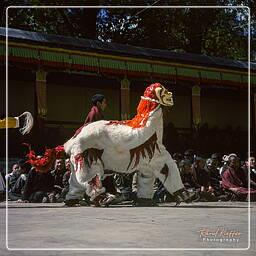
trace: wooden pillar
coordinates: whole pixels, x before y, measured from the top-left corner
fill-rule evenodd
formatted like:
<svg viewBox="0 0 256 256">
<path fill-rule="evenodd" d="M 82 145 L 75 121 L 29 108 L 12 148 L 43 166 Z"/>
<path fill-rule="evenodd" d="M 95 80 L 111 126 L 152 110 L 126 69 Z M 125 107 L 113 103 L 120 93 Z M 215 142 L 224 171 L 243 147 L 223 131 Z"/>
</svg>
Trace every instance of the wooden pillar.
<svg viewBox="0 0 256 256">
<path fill-rule="evenodd" d="M 256 133 L 256 91 L 254 94 L 254 133 Z"/>
<path fill-rule="evenodd" d="M 36 119 L 37 123 L 38 135 L 43 137 L 44 135 L 44 127 L 47 114 L 47 105 L 46 86 L 46 72 L 43 70 L 41 69 L 36 72 L 36 96 L 37 114 Z M 40 139 L 39 137 L 39 141 L 40 143 Z"/>
<path fill-rule="evenodd" d="M 130 81 L 128 79 L 124 78 L 125 79 L 121 80 L 121 118 L 122 120 L 126 120 L 129 119 L 130 115 Z"/>
<path fill-rule="evenodd" d="M 196 85 L 192 87 L 192 114 L 193 126 L 196 130 L 200 127 L 201 121 L 201 108 L 200 104 L 201 88 L 197 85 Z"/>
</svg>

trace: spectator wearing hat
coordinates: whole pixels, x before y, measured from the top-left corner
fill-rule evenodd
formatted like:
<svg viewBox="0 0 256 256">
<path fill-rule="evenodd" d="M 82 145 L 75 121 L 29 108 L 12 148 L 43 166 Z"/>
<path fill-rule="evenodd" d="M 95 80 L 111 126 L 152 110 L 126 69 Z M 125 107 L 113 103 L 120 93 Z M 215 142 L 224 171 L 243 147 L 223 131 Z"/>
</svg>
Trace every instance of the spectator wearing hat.
<svg viewBox="0 0 256 256">
<path fill-rule="evenodd" d="M 256 189 L 251 187 L 249 190 L 248 185 L 248 179 L 244 171 L 241 167 L 241 165 L 239 157 L 233 154 L 228 157 L 227 161 L 227 165 L 228 167 L 225 171 L 222 177 L 222 186 L 226 189 L 230 191 L 235 195 L 237 200 L 246 201 L 248 201 L 248 194 L 252 195 L 251 196 L 251 200 L 254 201 L 256 200 Z"/>
</svg>

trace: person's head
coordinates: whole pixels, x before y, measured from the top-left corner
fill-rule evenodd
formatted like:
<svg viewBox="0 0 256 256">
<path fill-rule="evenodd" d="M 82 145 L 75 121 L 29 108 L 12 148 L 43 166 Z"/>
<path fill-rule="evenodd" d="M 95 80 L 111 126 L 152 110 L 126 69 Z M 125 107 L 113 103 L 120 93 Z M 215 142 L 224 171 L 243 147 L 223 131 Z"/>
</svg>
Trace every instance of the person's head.
<svg viewBox="0 0 256 256">
<path fill-rule="evenodd" d="M 18 161 L 18 165 L 20 166 L 20 172 L 23 173 L 28 173 L 31 168 L 31 166 L 25 159 L 21 159 Z"/>
<path fill-rule="evenodd" d="M 194 153 L 195 153 L 193 149 L 189 149 L 185 151 L 184 154 L 184 159 L 191 161 L 191 164 L 194 160 Z"/>
<path fill-rule="evenodd" d="M 214 161 L 215 164 L 216 162 L 217 166 L 220 162 L 220 157 L 218 153 L 214 153 L 211 155 L 211 159 L 215 160 Z"/>
<path fill-rule="evenodd" d="M 195 166 L 200 169 L 204 169 L 205 165 L 205 159 L 201 157 L 196 157 L 195 160 Z"/>
<path fill-rule="evenodd" d="M 255 168 L 256 166 L 256 161 L 254 156 L 250 156 L 248 160 L 247 162 L 246 160 L 246 164 L 248 167 Z"/>
<path fill-rule="evenodd" d="M 101 94 L 96 94 L 92 97 L 92 101 L 91 99 L 93 105 L 98 107 L 100 110 L 104 111 L 107 106 L 107 102 L 105 96 Z"/>
<path fill-rule="evenodd" d="M 181 162 L 180 160 L 179 166 L 180 172 L 187 173 L 191 172 L 191 162 L 188 160 L 182 160 Z"/>
<path fill-rule="evenodd" d="M 176 163 L 177 164 L 181 163 L 180 162 L 183 158 L 182 154 L 178 153 L 174 153 L 172 157 L 173 159 Z"/>
<path fill-rule="evenodd" d="M 13 165 L 12 168 L 12 173 L 15 173 L 20 171 L 20 167 L 18 163 L 17 163 Z"/>
<path fill-rule="evenodd" d="M 65 160 L 65 166 L 66 170 L 70 170 L 69 171 L 71 170 L 71 166 L 70 159 L 69 158 Z"/>
<path fill-rule="evenodd" d="M 231 155 L 228 159 L 228 163 L 227 163 L 229 167 L 230 167 L 234 169 L 238 169 L 240 166 L 240 161 L 239 157 L 238 157 L 235 155 Z"/>
<path fill-rule="evenodd" d="M 55 164 L 55 170 L 60 171 L 64 169 L 65 165 L 65 163 L 63 159 L 56 159 Z"/>
<path fill-rule="evenodd" d="M 212 158 L 208 158 L 206 161 L 206 165 L 208 169 L 212 169 L 216 167 L 217 165 L 217 160 Z"/>
</svg>

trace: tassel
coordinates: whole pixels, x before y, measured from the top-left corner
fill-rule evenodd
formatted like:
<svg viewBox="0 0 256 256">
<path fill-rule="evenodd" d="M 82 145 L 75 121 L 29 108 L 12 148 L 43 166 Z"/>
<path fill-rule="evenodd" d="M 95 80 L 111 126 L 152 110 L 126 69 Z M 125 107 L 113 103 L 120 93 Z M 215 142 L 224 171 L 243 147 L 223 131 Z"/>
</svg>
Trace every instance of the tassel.
<svg viewBox="0 0 256 256">
<path fill-rule="evenodd" d="M 19 118 L 23 116 L 25 116 L 25 119 L 23 127 L 18 130 L 22 133 L 22 135 L 28 134 L 31 130 L 33 126 L 33 117 L 31 113 L 29 112 L 25 112 L 23 113 L 19 116 L 17 117 Z"/>
</svg>

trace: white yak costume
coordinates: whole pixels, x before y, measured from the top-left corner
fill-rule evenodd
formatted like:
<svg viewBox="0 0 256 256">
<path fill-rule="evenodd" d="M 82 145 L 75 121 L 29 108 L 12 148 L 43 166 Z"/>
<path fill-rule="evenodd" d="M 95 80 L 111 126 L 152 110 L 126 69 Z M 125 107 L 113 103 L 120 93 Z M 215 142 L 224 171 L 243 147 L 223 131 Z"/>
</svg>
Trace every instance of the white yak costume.
<svg viewBox="0 0 256 256">
<path fill-rule="evenodd" d="M 142 96 L 137 110 L 137 114 L 132 120 L 120 121 L 108 121 L 102 120 L 91 123 L 83 127 L 79 133 L 75 135 L 64 144 L 64 150 L 70 156 L 71 162 L 71 172 L 69 192 L 66 197 L 66 200 L 79 199 L 83 197 L 85 191 L 93 200 L 106 192 L 99 179 L 104 175 L 104 170 L 110 170 L 120 173 L 131 173 L 138 170 L 138 183 L 137 198 L 153 199 L 153 185 L 155 178 L 159 179 L 171 194 L 184 189 L 181 179 L 179 171 L 176 164 L 162 143 L 163 131 L 163 115 L 161 105 L 166 106 L 173 106 L 173 102 L 172 93 L 167 90 L 159 83 L 155 83 L 146 88 L 144 95 Z"/>
</svg>

